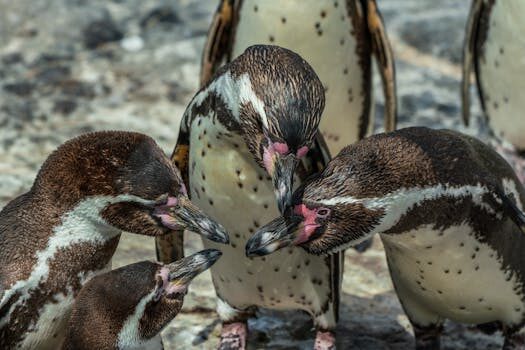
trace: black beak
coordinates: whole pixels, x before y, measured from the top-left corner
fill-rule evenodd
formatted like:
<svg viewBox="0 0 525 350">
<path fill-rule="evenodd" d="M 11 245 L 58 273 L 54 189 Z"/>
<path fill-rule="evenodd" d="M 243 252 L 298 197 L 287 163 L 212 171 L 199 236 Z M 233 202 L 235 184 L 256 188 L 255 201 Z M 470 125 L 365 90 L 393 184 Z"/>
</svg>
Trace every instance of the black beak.
<svg viewBox="0 0 525 350">
<path fill-rule="evenodd" d="M 246 256 L 251 257 L 267 255 L 274 252 L 279 249 L 293 244 L 295 237 L 295 233 L 302 220 L 299 216 L 292 216 L 289 218 L 285 218 L 281 216 L 268 223 L 255 232 L 251 238 L 248 241 L 245 247 Z"/>
<path fill-rule="evenodd" d="M 297 158 L 293 155 L 288 155 L 286 156 L 280 156 L 276 157 L 274 169 L 275 169 L 272 175 L 272 179 L 275 193 L 279 210 L 281 214 L 284 214 L 287 209 L 292 205 L 292 198 L 293 182 L 294 172 L 298 162 Z"/>
<path fill-rule="evenodd" d="M 169 268 L 168 280 L 170 284 L 180 286 L 187 286 L 196 276 L 210 267 L 220 258 L 222 254 L 219 250 L 213 249 L 206 249 L 167 265 L 165 265 Z"/>
</svg>

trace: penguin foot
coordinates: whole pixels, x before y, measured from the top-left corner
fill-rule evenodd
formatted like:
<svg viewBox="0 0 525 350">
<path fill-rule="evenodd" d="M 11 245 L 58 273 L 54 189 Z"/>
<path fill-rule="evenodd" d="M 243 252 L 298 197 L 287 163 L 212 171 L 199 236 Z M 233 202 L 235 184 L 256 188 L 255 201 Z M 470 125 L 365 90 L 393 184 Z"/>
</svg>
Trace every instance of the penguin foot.
<svg viewBox="0 0 525 350">
<path fill-rule="evenodd" d="M 221 334 L 221 339 L 217 350 L 242 350 L 246 349 L 247 328 L 247 324 L 243 322 L 235 322 L 231 323 L 223 323 Z"/>
<path fill-rule="evenodd" d="M 413 324 L 415 339 L 416 350 L 440 350 L 440 337 L 442 330 L 442 326 L 434 326 L 420 327 Z"/>
<path fill-rule="evenodd" d="M 318 330 L 320 331 L 317 331 L 316 337 L 314 345 L 314 350 L 335 350 L 336 348 L 336 342 L 335 335 L 333 332 L 329 331 L 324 331 Z"/>
</svg>

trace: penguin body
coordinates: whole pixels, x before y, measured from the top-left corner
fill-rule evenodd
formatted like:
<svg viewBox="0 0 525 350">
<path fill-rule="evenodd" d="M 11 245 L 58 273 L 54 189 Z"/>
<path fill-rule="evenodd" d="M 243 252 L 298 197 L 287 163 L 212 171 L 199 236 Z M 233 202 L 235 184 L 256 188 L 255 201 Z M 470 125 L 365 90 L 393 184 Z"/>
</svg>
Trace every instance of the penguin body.
<svg viewBox="0 0 525 350">
<path fill-rule="evenodd" d="M 386 100 L 385 128 L 389 131 L 395 129 L 395 100 L 394 69 L 391 51 L 382 21 L 374 1 L 320 1 L 316 0 L 296 1 L 267 1 L 245 0 L 240 1 L 222 0 L 211 25 L 203 56 L 201 83 L 208 81 L 224 59 L 228 61 L 238 56 L 248 47 L 255 44 L 270 44 L 288 48 L 296 52 L 312 65 L 322 82 L 326 92 L 326 106 L 320 125 L 321 130 L 331 153 L 335 154 L 346 145 L 360 139 L 373 130 L 372 55 L 376 54 L 378 61 L 378 67 L 382 77 Z"/>
<path fill-rule="evenodd" d="M 68 350 L 98 349 L 102 350 L 121 349 L 162 349 L 162 344 L 157 336 L 160 332 L 180 311 L 188 285 L 195 276 L 209 267 L 221 256 L 220 250 L 205 250 L 168 265 L 145 261 L 125 266 L 107 273 L 96 276 L 83 287 L 75 301 L 67 327 L 65 341 L 61 349 Z"/>
<path fill-rule="evenodd" d="M 518 77 L 525 73 L 525 62 L 519 58 L 523 56 L 525 41 L 521 35 L 525 28 L 525 22 L 521 14 L 525 12 L 525 2 L 518 0 L 474 0 L 472 4 L 467 25 L 463 61 L 463 114 L 464 120 L 468 125 L 470 101 L 469 91 L 471 72 L 475 73 L 478 95 L 488 124 L 497 136 L 505 139 L 514 145 L 518 151 L 525 151 L 525 118 L 521 117 L 525 104 L 520 92 L 525 88 L 525 83 Z"/>
<path fill-rule="evenodd" d="M 401 303 L 414 328 L 417 348 L 439 349 L 439 337 L 445 319 L 474 324 L 497 323 L 503 326 L 507 349 L 521 349 L 514 346 L 523 340 L 516 333 L 525 325 L 525 260 L 522 255 L 525 248 L 525 216 L 523 212 L 525 193 L 511 167 L 494 151 L 480 141 L 453 131 L 421 128 L 407 128 L 390 133 L 375 135 L 346 148 L 328 164 L 324 172 L 309 182 L 302 191 L 296 194 L 294 214 L 285 220 L 297 220 L 291 229 L 282 229 L 287 223 L 281 218 L 261 228 L 248 243 L 247 250 L 250 255 L 263 255 L 272 251 L 279 241 L 294 242 L 315 255 L 333 252 L 379 233 L 383 242 L 393 283 Z"/>
<path fill-rule="evenodd" d="M 0 348 L 56 349 L 62 343 L 65 324 L 75 297 L 85 282 L 95 275 L 107 271 L 111 266 L 111 258 L 117 246 L 121 230 L 153 236 L 167 234 L 171 228 L 181 227 L 182 223 L 177 223 L 179 212 L 187 201 L 180 174 L 152 139 L 142 134 L 122 132 L 96 132 L 75 138 L 60 146 L 43 164 L 31 189 L 9 203 L 0 213 Z M 208 223 L 208 231 L 222 239 L 225 235 L 218 226 L 203 215 L 195 219 Z"/>
</svg>

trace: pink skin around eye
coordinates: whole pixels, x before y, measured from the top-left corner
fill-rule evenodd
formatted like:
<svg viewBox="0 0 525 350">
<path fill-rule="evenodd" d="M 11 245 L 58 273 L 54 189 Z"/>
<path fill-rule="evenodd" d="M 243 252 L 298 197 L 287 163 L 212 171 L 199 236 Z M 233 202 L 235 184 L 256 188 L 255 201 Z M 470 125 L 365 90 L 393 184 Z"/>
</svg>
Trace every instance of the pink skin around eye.
<svg viewBox="0 0 525 350">
<path fill-rule="evenodd" d="M 289 148 L 287 144 L 286 143 L 282 143 L 276 142 L 277 143 L 273 143 L 272 145 L 276 152 L 282 155 L 286 155 L 289 151 Z"/>
<path fill-rule="evenodd" d="M 169 283 L 169 270 L 166 266 L 162 267 L 158 274 L 161 278 L 163 282 L 163 284 L 161 288 L 161 290 L 157 298 L 161 298 L 160 297 L 163 291 L 166 295 L 168 295 L 174 293 L 186 293 L 187 291 L 187 285 L 173 285 Z"/>
<path fill-rule="evenodd" d="M 186 196 L 187 196 L 187 190 L 184 184 L 181 184 L 180 191 L 182 193 Z"/>
<path fill-rule="evenodd" d="M 166 204 L 161 205 L 156 207 L 154 211 L 154 215 L 159 218 L 160 218 L 163 225 L 168 228 L 172 229 L 176 229 L 177 227 L 173 219 L 169 213 L 169 209 L 176 206 L 178 203 L 178 199 L 175 197 L 169 196 L 167 200 Z"/>
<path fill-rule="evenodd" d="M 320 225 L 316 223 L 317 213 L 317 209 L 309 209 L 303 204 L 297 205 L 294 209 L 294 213 L 300 215 L 304 217 L 303 226 L 302 230 L 297 237 L 294 242 L 294 244 L 300 244 L 308 241 L 310 237 L 314 232 Z"/>
<path fill-rule="evenodd" d="M 309 150 L 310 149 L 306 146 L 304 146 L 300 148 L 297 151 L 297 157 L 300 158 L 304 157 L 308 152 Z"/>
</svg>

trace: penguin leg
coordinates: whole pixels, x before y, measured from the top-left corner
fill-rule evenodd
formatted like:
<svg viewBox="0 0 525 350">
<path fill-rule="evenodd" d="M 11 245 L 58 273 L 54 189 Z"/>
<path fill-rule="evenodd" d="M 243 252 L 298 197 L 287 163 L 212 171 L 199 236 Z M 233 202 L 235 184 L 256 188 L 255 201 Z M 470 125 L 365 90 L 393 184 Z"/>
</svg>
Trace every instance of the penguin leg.
<svg viewBox="0 0 525 350">
<path fill-rule="evenodd" d="M 426 326 L 420 326 L 416 324 L 412 323 L 414 331 L 415 339 L 415 346 L 416 350 L 438 350 L 441 348 L 440 341 L 440 336 L 442 332 L 443 328 L 442 324 L 434 324 Z"/>
<path fill-rule="evenodd" d="M 314 350 L 336 350 L 336 338 L 334 330 L 335 330 L 337 322 L 336 319 L 336 315 L 334 311 L 333 306 L 330 306 L 325 312 L 321 313 L 313 313 L 313 318 L 316 329 L 317 330 L 314 345 Z M 309 313 L 313 312 L 310 309 Z"/>
<path fill-rule="evenodd" d="M 520 330 L 518 329 L 509 328 L 509 329 L 505 328 L 504 331 L 505 338 L 503 348 L 503 350 L 525 350 L 525 328 Z"/>
<path fill-rule="evenodd" d="M 247 320 L 254 315 L 255 311 L 254 309 L 240 310 L 233 307 L 225 301 L 218 295 L 217 298 L 217 312 L 222 322 L 221 339 L 218 348 L 220 350 L 242 350 L 246 349 L 246 341 L 248 333 Z"/>
<path fill-rule="evenodd" d="M 440 350 L 440 337 L 443 329 L 442 320 L 440 317 L 430 310 L 416 301 L 417 299 L 409 294 L 400 293 L 400 288 L 396 288 L 397 293 L 404 310 L 414 330 L 415 344 L 415 350 Z"/>
</svg>

